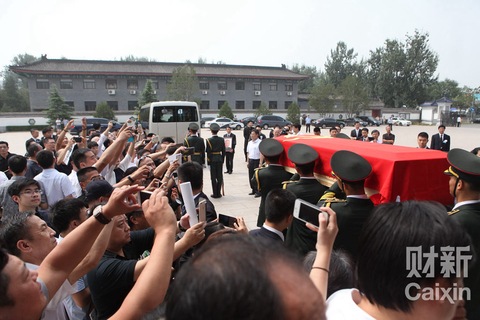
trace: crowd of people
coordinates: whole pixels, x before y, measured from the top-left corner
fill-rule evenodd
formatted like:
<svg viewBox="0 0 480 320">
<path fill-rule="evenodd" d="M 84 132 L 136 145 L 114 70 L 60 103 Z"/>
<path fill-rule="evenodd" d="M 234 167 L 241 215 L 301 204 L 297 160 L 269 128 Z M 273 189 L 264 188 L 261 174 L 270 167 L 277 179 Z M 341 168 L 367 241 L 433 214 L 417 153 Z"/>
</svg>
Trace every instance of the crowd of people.
<svg viewBox="0 0 480 320">
<path fill-rule="evenodd" d="M 0 319 L 446 319 L 480 318 L 480 263 L 477 254 L 480 247 L 480 161 L 478 150 L 450 149 L 450 139 L 442 125 L 432 139 L 431 148 L 448 152 L 449 166 L 444 169 L 450 180 L 444 186 L 456 200 L 450 210 L 434 202 L 408 201 L 374 205 L 365 192 L 365 182 L 372 174 L 372 164 L 355 152 L 344 150 L 335 152 L 330 160 L 334 184 L 326 186 L 316 179 L 314 169 L 320 162 L 317 150 L 304 143 L 293 144 L 287 151 L 277 137 L 283 134 L 301 135 L 301 124 L 273 128 L 268 137 L 250 122 L 244 129 L 244 149 L 251 195 L 261 198 L 256 229 L 249 231 L 242 217 L 233 218 L 232 224 L 218 215 L 214 204 L 203 191 L 205 166 L 209 165 L 213 193 L 210 198 L 223 197 L 223 173 L 232 174 L 236 137 L 229 129 L 221 138 L 217 123 L 210 126 L 212 137 L 204 139 L 198 135 L 198 124 L 192 123 L 183 142 L 148 134 L 125 123 L 118 131 L 112 129 L 112 123 L 101 133 L 99 123 L 89 132 L 84 118 L 80 137 L 66 138 L 73 121 L 67 123 L 55 133 L 52 127 L 45 127 L 41 140 L 38 131 L 32 130 L 25 156 L 10 154 L 8 142 L 0 140 L 0 166 L 6 177 L 0 184 L 1 219 L 0 232 Z M 395 137 L 388 126 L 382 140 L 378 130 L 360 129 L 358 122 L 349 137 L 339 131 L 343 128 L 330 128 L 330 136 L 378 143 L 394 143 Z M 298 200 L 311 205 L 318 213 L 318 220 L 307 223 L 293 216 Z M 190 185 L 196 212 L 189 211 L 182 187 Z M 287 171 L 279 162 L 284 155 L 295 165 L 295 172 Z M 417 138 L 419 148 L 428 148 L 428 134 L 421 132 Z M 320 128 L 313 128 L 313 134 L 320 134 Z"/>
</svg>

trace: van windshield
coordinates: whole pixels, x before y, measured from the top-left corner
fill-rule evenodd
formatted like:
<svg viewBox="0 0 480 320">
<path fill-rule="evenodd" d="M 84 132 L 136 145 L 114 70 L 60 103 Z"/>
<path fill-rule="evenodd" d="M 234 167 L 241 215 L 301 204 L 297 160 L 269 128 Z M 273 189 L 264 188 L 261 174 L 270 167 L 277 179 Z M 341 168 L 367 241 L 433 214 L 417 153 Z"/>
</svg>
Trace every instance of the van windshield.
<svg viewBox="0 0 480 320">
<path fill-rule="evenodd" d="M 194 122 L 198 121 L 198 117 L 196 107 L 186 106 L 157 106 L 153 108 L 152 122 Z"/>
</svg>

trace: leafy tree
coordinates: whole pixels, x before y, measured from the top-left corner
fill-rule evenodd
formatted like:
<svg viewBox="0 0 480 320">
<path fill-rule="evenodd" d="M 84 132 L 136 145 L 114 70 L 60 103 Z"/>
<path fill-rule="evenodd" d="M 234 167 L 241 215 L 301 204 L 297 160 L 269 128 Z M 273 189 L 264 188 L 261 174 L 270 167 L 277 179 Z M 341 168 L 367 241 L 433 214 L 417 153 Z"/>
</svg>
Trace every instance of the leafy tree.
<svg viewBox="0 0 480 320">
<path fill-rule="evenodd" d="M 364 89 L 360 80 L 356 77 L 352 76 L 348 76 L 341 84 L 338 89 L 338 93 L 342 104 L 344 109 L 348 115 L 350 117 L 357 114 L 367 106 L 368 106 L 368 99 Z"/>
<path fill-rule="evenodd" d="M 262 115 L 273 115 L 273 113 L 266 104 L 267 103 L 261 102 L 260 106 L 259 107 L 254 113 L 254 115 L 256 118 Z"/>
<path fill-rule="evenodd" d="M 65 103 L 64 99 L 60 94 L 55 84 L 52 84 L 52 91 L 48 93 L 49 97 L 47 103 L 50 107 L 45 111 L 47 115 L 49 125 L 55 125 L 56 118 L 65 119 L 70 119 L 73 113 L 74 108 L 66 104 Z"/>
<path fill-rule="evenodd" d="M 339 41 L 335 50 L 331 50 L 331 53 L 329 57 L 327 57 L 327 61 L 324 66 L 325 66 L 325 71 L 328 77 L 330 83 L 332 83 L 336 87 L 340 85 L 348 76 L 358 75 L 361 65 L 357 63 L 356 59 L 358 54 L 354 53 L 354 49 L 348 49 L 346 43 Z"/>
<path fill-rule="evenodd" d="M 4 86 L 2 91 L 3 101 L 3 106 L 1 110 L 3 112 L 26 112 L 30 111 L 28 93 L 28 89 L 22 88 L 22 92 L 18 87 L 18 83 L 15 76 L 12 74 L 8 74 L 5 78 L 4 82 Z"/>
<path fill-rule="evenodd" d="M 102 100 L 96 107 L 95 111 L 93 115 L 95 118 L 103 118 L 116 121 L 117 119 L 115 116 L 114 110 L 109 106 L 107 102 L 103 101 Z"/>
<path fill-rule="evenodd" d="M 156 60 L 151 58 L 145 57 L 139 57 L 131 55 L 127 55 L 129 56 L 122 57 L 121 56 L 120 61 L 137 62 L 156 62 Z"/>
<path fill-rule="evenodd" d="M 138 101 L 139 106 L 142 106 L 152 102 L 157 102 L 158 100 L 158 96 L 154 93 L 155 91 L 153 87 L 153 83 L 151 79 L 147 79 L 144 91 L 140 91 L 140 98 Z"/>
<path fill-rule="evenodd" d="M 307 66 L 304 64 L 300 65 L 298 64 L 294 64 L 291 69 L 294 72 L 301 74 L 309 75 L 311 77 L 309 78 L 304 80 L 300 80 L 298 83 L 298 91 L 303 92 L 310 92 L 314 89 L 313 88 L 317 82 L 319 77 L 319 75 L 315 66 Z"/>
<path fill-rule="evenodd" d="M 331 113 L 335 104 L 335 88 L 332 83 L 326 84 L 328 83 L 324 82 L 323 83 L 314 87 L 310 96 L 309 102 L 309 106 L 313 108 L 321 115 L 323 115 L 327 113 Z"/>
<path fill-rule="evenodd" d="M 23 65 L 35 62 L 35 61 L 39 60 L 39 58 L 29 54 L 25 53 L 23 54 L 19 54 L 12 59 L 11 61 L 11 65 Z M 12 76 L 17 84 L 19 88 L 28 88 L 28 81 L 26 77 L 21 77 L 13 72 L 8 70 L 8 67 L 5 67 L 5 71 L 3 73 L 4 81 L 8 76 Z"/>
<path fill-rule="evenodd" d="M 192 65 L 184 65 L 173 70 L 171 83 L 167 84 L 167 99 L 175 101 L 192 101 L 197 93 L 199 89 L 198 80 L 196 73 Z"/>
<path fill-rule="evenodd" d="M 297 102 L 293 102 L 293 103 L 289 105 L 287 112 L 287 116 L 286 120 L 291 122 L 294 123 L 299 122 L 300 120 L 300 107 L 298 103 Z"/>
<path fill-rule="evenodd" d="M 217 117 L 225 117 L 231 119 L 235 118 L 234 117 L 233 112 L 229 105 L 228 101 L 225 101 L 223 105 L 222 106 L 219 111 L 219 116 Z"/>
<path fill-rule="evenodd" d="M 428 92 L 426 101 L 433 101 L 434 99 L 438 99 L 446 95 L 448 98 L 453 99 L 461 95 L 462 90 L 457 86 L 459 85 L 457 81 L 446 78 L 444 81 L 439 81 L 432 85 L 428 87 Z"/>
</svg>

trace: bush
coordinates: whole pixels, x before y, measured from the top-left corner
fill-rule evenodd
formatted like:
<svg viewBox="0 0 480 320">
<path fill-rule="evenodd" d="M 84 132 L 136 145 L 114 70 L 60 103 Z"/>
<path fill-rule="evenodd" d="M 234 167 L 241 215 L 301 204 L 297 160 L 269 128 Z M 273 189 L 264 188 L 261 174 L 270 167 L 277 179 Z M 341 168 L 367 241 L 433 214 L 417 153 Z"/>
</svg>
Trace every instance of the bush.
<svg viewBox="0 0 480 320">
<path fill-rule="evenodd" d="M 93 115 L 96 118 L 102 118 L 110 120 L 115 120 L 116 122 L 117 118 L 115 116 L 113 109 L 109 106 L 107 102 L 101 101 L 96 107 L 95 111 Z"/>
<path fill-rule="evenodd" d="M 28 131 L 29 131 L 34 128 L 40 130 L 40 131 L 44 128 L 48 126 L 48 125 L 23 125 L 19 126 L 6 126 L 6 131 L 9 132 Z"/>
<path fill-rule="evenodd" d="M 219 111 L 219 117 L 225 117 L 233 120 L 234 117 L 232 109 L 229 106 L 228 102 L 226 100 Z"/>
</svg>

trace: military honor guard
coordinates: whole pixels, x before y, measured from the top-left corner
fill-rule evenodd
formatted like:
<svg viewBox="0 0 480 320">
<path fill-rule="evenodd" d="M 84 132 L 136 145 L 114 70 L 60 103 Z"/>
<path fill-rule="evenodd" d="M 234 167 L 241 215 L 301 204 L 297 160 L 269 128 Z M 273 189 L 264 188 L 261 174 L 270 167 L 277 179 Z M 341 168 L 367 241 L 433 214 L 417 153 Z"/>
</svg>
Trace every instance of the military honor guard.
<svg viewBox="0 0 480 320">
<path fill-rule="evenodd" d="M 213 123 L 210 128 L 212 134 L 211 138 L 206 139 L 206 150 L 208 163 L 210 167 L 213 194 L 210 196 L 213 198 L 218 198 L 222 197 L 221 190 L 223 183 L 223 175 L 222 171 L 225 154 L 225 143 L 223 138 L 217 136 L 217 134 L 220 129 L 219 124 Z"/>
<path fill-rule="evenodd" d="M 292 177 L 292 173 L 287 172 L 281 164 L 279 164 L 281 154 L 284 152 L 284 147 L 278 140 L 272 139 L 265 139 L 259 143 L 259 151 L 263 155 L 268 167 L 256 168 L 252 179 L 252 183 L 257 186 L 257 190 L 261 195 L 261 199 L 257 224 L 258 227 L 262 227 L 265 221 L 265 202 L 269 192 L 274 189 L 281 189 L 283 182 L 288 180 Z"/>
<path fill-rule="evenodd" d="M 205 148 L 204 139 L 198 136 L 199 127 L 197 123 L 190 123 L 188 129 L 190 130 L 191 134 L 189 137 L 184 139 L 183 145 L 188 148 L 189 147 L 194 147 L 195 149 L 194 153 L 191 157 L 191 160 L 198 163 L 203 166 L 205 163 Z"/>
<path fill-rule="evenodd" d="M 449 190 L 451 195 L 456 198 L 456 204 L 448 214 L 452 219 L 457 221 L 463 226 L 465 230 L 471 237 L 475 252 L 480 253 L 480 158 L 472 153 L 462 149 L 453 149 L 446 155 L 450 166 L 444 173 L 450 175 L 449 186 Z M 476 261 L 470 268 L 467 276 L 463 279 L 465 287 L 469 288 L 471 292 L 471 298 L 465 300 L 465 306 L 467 313 L 466 317 L 469 319 L 480 319 L 480 262 L 477 255 Z"/>
<path fill-rule="evenodd" d="M 356 256 L 356 247 L 357 241 L 364 223 L 375 206 L 365 193 L 364 185 L 366 180 L 372 171 L 372 167 L 368 161 L 356 153 L 344 150 L 334 152 L 330 162 L 332 170 L 332 175 L 336 178 L 337 186 L 341 191 L 346 194 L 346 200 L 331 198 L 320 201 L 318 205 L 323 206 L 330 207 L 336 212 L 339 231 L 335 240 L 334 245 L 334 249 L 343 249 L 350 253 L 355 260 Z"/>
<path fill-rule="evenodd" d="M 233 161 L 235 152 L 236 140 L 236 136 L 232 131 L 231 127 L 227 126 L 226 130 L 226 134 L 224 136 L 225 142 L 228 146 L 228 149 L 226 145 L 226 154 L 225 158 L 226 170 L 224 173 L 232 174 L 233 170 Z M 230 141 L 229 143 L 227 142 Z"/>
<path fill-rule="evenodd" d="M 319 156 L 315 149 L 305 144 L 298 143 L 290 147 L 287 154 L 289 158 L 294 164 L 300 179 L 296 181 L 289 181 L 284 183 L 283 188 L 292 191 L 298 198 L 311 203 L 316 204 L 327 189 L 327 187 L 321 184 L 314 176 L 314 167 Z M 288 246 L 302 255 L 306 255 L 310 251 L 315 250 L 317 238 L 317 233 L 307 228 L 304 222 L 294 219 L 287 232 L 286 243 Z"/>
</svg>

